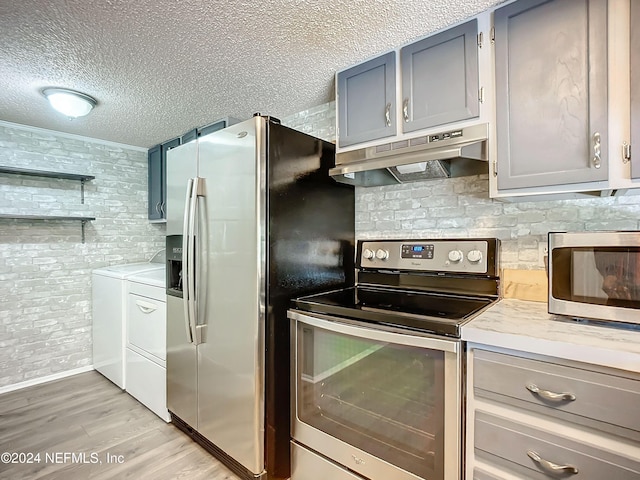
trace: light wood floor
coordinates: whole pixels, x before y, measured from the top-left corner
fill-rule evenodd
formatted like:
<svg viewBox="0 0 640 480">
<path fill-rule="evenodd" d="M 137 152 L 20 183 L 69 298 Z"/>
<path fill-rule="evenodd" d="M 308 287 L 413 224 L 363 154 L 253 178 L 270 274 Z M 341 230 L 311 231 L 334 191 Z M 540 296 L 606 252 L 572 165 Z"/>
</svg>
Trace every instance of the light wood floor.
<svg viewBox="0 0 640 480">
<path fill-rule="evenodd" d="M 181 479 L 238 480 L 240 479 L 173 425 L 167 424 L 133 398 L 96 372 L 92 371 L 56 381 L 0 395 L 0 455 L 4 452 L 30 454 L 40 454 L 39 463 L 17 464 L 0 462 L 0 479 L 62 479 L 67 480 L 142 479 L 165 480 Z M 123 459 L 122 463 L 108 463 L 107 456 L 112 460 Z"/>
</svg>

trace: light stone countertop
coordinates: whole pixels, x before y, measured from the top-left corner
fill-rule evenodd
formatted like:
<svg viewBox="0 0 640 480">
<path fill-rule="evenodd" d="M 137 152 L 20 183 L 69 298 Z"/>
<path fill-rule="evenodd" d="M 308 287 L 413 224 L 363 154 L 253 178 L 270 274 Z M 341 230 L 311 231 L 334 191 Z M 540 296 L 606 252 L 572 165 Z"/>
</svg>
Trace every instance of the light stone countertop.
<svg viewBox="0 0 640 480">
<path fill-rule="evenodd" d="M 546 303 L 509 299 L 503 299 L 463 326 L 461 330 L 462 339 L 469 342 L 498 347 L 621 369 L 640 373 L 640 327 L 622 328 L 600 323 L 575 321 L 548 314 Z"/>
</svg>

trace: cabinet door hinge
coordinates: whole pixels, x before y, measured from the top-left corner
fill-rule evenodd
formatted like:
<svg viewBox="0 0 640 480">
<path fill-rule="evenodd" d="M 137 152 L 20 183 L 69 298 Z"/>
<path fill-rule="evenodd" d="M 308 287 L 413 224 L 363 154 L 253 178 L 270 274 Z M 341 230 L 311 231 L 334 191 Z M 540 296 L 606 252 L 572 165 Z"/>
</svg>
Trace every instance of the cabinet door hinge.
<svg viewBox="0 0 640 480">
<path fill-rule="evenodd" d="M 495 27 L 492 27 L 490 31 L 490 42 L 493 44 L 495 44 Z"/>
<path fill-rule="evenodd" d="M 478 99 L 480 103 L 484 103 L 484 87 L 480 87 L 478 94 Z"/>
<path fill-rule="evenodd" d="M 626 142 L 623 142 L 622 147 L 622 151 L 623 163 L 626 164 L 630 162 L 631 158 L 631 145 Z"/>
<path fill-rule="evenodd" d="M 483 32 L 479 32 L 477 36 L 477 44 L 479 48 L 482 48 L 483 44 Z"/>
</svg>

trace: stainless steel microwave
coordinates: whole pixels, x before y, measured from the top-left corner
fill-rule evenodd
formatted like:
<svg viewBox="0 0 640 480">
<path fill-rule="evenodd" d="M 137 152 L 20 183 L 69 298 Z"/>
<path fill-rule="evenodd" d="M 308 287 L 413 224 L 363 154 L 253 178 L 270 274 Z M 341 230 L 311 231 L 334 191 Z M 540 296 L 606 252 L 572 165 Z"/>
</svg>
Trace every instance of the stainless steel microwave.
<svg viewBox="0 0 640 480">
<path fill-rule="evenodd" d="M 549 233 L 549 288 L 548 301 L 549 313 L 573 317 L 609 321 L 640 324 L 640 231 L 626 231 L 622 232 L 599 232 Z"/>
</svg>

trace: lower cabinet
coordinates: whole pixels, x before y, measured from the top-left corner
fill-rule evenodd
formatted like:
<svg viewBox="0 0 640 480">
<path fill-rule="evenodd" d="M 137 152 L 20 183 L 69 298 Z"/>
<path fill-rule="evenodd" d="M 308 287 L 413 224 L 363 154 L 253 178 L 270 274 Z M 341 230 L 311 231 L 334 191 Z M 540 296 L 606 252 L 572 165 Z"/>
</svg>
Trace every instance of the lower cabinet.
<svg viewBox="0 0 640 480">
<path fill-rule="evenodd" d="M 571 478 L 588 480 L 605 479 L 628 480 L 640 478 L 640 418 L 637 413 L 640 402 L 640 374 L 511 351 L 494 351 L 484 346 L 470 345 L 468 359 L 467 449 L 466 478 L 477 480 L 497 480 Z"/>
</svg>

